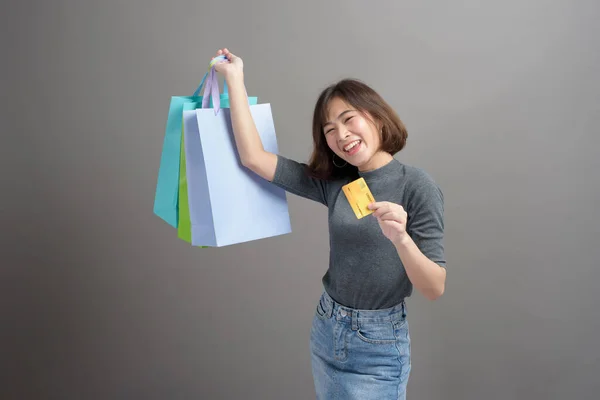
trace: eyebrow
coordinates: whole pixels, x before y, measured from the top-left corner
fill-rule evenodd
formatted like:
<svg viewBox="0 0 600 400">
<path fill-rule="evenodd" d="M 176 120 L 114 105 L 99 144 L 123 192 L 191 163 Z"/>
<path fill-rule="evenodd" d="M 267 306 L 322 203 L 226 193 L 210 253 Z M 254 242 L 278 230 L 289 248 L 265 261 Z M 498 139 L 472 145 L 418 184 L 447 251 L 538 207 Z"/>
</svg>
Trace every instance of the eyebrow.
<svg viewBox="0 0 600 400">
<path fill-rule="evenodd" d="M 337 118 L 335 118 L 339 120 L 343 115 L 344 115 L 350 112 L 354 111 L 356 111 L 352 109 L 348 109 L 339 114 Z M 333 121 L 328 121 L 322 126 L 324 127 L 330 124 L 333 124 Z"/>
</svg>

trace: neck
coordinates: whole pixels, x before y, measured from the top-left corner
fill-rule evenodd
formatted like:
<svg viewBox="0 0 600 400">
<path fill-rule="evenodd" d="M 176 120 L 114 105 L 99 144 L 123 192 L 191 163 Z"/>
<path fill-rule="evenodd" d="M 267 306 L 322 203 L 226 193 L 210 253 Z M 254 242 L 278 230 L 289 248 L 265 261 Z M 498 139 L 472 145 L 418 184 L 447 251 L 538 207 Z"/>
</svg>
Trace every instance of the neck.
<svg viewBox="0 0 600 400">
<path fill-rule="evenodd" d="M 389 153 L 380 151 L 372 156 L 372 158 L 366 163 L 360 166 L 359 169 L 360 172 L 366 172 L 374 170 L 382 167 L 386 165 L 393 160 L 393 156 Z"/>
</svg>

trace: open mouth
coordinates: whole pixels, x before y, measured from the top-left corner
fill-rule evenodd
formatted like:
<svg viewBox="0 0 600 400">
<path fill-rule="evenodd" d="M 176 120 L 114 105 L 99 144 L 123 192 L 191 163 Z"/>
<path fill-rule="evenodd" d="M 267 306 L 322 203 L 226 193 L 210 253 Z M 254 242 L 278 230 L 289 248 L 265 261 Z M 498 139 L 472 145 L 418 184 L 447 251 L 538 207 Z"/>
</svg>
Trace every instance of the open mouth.
<svg viewBox="0 0 600 400">
<path fill-rule="evenodd" d="M 351 155 L 353 155 L 357 153 L 360 149 L 362 145 L 362 141 L 360 140 L 356 140 L 344 146 L 343 150 L 346 154 Z"/>
</svg>

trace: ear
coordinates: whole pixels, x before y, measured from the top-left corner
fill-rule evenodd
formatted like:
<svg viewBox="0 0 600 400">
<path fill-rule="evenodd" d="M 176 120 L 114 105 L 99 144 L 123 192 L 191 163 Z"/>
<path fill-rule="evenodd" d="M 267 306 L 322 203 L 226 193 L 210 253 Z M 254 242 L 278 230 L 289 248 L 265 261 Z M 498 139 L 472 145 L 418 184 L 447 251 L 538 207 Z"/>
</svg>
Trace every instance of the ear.
<svg viewBox="0 0 600 400">
<path fill-rule="evenodd" d="M 374 124 L 378 133 L 381 135 L 382 135 L 382 132 L 384 125 L 381 121 L 377 120 L 374 120 Z"/>
</svg>

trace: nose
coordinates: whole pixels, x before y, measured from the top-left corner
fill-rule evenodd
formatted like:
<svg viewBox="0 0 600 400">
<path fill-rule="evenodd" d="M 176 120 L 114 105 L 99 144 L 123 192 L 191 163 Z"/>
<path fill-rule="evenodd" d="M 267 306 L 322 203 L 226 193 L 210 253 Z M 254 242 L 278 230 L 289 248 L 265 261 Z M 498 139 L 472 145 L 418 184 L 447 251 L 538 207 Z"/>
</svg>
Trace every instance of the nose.
<svg viewBox="0 0 600 400">
<path fill-rule="evenodd" d="M 339 129 L 338 141 L 341 141 L 348 137 L 350 134 L 346 127 L 342 125 L 342 127 L 343 128 Z"/>
</svg>

